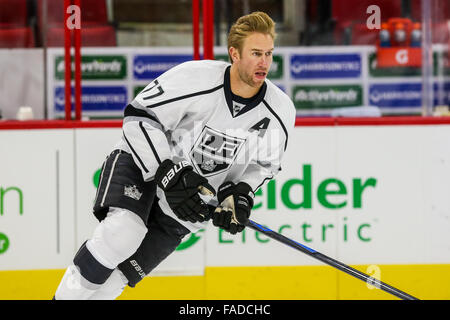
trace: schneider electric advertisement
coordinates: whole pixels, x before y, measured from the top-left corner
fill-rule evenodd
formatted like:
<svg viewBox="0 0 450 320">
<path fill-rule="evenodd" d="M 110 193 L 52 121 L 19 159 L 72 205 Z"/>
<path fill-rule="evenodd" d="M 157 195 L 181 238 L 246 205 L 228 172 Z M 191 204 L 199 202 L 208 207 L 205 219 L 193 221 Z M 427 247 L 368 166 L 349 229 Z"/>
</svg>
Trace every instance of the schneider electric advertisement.
<svg viewBox="0 0 450 320">
<path fill-rule="evenodd" d="M 281 173 L 257 191 L 251 219 L 327 255 L 350 264 L 397 264 L 450 263 L 450 222 L 449 218 L 450 170 L 450 126 L 445 125 L 421 126 L 296 127 L 283 160 Z M 91 212 L 102 162 L 122 133 L 120 128 L 80 128 L 75 129 L 24 130 L 0 131 L 0 148 L 8 151 L 3 154 L 0 169 L 0 270 L 63 269 L 69 264 L 79 246 L 90 237 L 97 222 Z M 317 261 L 250 229 L 236 235 L 224 232 L 209 224 L 209 226 L 185 237 L 176 252 L 155 269 L 155 275 L 203 274 L 206 266 L 274 266 L 319 265 Z"/>
</svg>

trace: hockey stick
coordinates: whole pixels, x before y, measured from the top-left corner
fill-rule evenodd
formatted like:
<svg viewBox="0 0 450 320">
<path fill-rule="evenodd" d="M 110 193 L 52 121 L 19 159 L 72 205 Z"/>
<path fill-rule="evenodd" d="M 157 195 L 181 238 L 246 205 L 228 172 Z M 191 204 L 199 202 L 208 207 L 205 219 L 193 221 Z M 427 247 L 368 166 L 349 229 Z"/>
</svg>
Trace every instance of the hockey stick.
<svg viewBox="0 0 450 320">
<path fill-rule="evenodd" d="M 274 231 L 251 220 L 248 220 L 246 226 L 254 230 L 262 233 L 269 237 L 287 245 L 325 263 L 354 277 L 366 282 L 384 291 L 404 300 L 420 300 L 412 296 L 383 282 L 340 262 L 329 257 L 306 246 L 282 235 Z"/>
</svg>

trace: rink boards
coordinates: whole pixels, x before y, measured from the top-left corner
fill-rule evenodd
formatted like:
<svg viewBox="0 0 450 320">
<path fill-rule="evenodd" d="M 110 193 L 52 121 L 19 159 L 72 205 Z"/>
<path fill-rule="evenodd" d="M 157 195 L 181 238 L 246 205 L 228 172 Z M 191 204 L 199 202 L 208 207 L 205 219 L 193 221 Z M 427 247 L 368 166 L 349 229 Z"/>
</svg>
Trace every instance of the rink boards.
<svg viewBox="0 0 450 320">
<path fill-rule="evenodd" d="M 330 125 L 298 126 L 289 138 L 290 144 L 285 155 L 281 173 L 257 193 L 252 219 L 327 255 L 359 269 L 419 297 L 441 299 L 450 299 L 450 288 L 439 285 L 450 281 L 450 124 L 397 124 L 391 125 Z M 65 267 L 69 264 L 80 244 L 90 237 L 97 221 L 90 212 L 95 195 L 98 172 L 105 157 L 122 134 L 120 124 L 107 128 L 70 127 L 37 125 L 29 130 L 0 130 L 1 165 L 0 172 L 0 282 L 5 289 L 0 292 L 0 299 L 46 298 L 45 293 L 54 291 Z M 385 299 L 390 297 L 306 256 L 251 230 L 232 236 L 211 226 L 187 237 L 178 249 L 154 271 L 155 277 L 148 277 L 134 290 L 127 290 L 122 298 L 206 299 L 210 298 L 331 299 L 375 298 Z M 184 283 L 192 284 L 196 289 L 189 293 L 178 289 Z M 35 281 L 41 284 L 27 286 Z"/>
</svg>

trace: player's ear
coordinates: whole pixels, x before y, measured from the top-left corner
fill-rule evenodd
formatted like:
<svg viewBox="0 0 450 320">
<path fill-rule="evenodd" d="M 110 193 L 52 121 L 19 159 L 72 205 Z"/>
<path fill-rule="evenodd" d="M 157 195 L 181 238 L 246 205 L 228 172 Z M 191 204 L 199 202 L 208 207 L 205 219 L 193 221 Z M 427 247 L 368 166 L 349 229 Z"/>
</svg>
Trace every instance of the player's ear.
<svg viewBox="0 0 450 320">
<path fill-rule="evenodd" d="M 231 57 L 232 61 L 232 62 L 236 62 L 240 59 L 239 50 L 233 47 L 230 47 L 229 50 L 229 56 Z"/>
</svg>

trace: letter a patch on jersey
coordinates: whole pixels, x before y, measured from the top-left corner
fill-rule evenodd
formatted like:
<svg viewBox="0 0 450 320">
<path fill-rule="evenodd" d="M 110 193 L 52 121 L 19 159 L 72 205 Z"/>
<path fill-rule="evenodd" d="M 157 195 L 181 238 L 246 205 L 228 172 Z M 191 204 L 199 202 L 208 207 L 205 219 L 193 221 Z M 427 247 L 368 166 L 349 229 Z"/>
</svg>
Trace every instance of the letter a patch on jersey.
<svg viewBox="0 0 450 320">
<path fill-rule="evenodd" d="M 202 132 L 191 150 L 190 155 L 192 162 L 198 171 L 202 173 L 205 176 L 217 174 L 226 170 L 230 167 L 235 160 L 238 153 L 245 141 L 245 139 L 234 137 L 215 130 L 205 126 L 202 131 Z"/>
<path fill-rule="evenodd" d="M 259 131 L 259 136 L 262 137 L 264 136 L 269 125 L 270 121 L 270 119 L 266 117 L 265 118 L 258 122 L 249 129 L 250 132 L 255 131 Z"/>
</svg>

